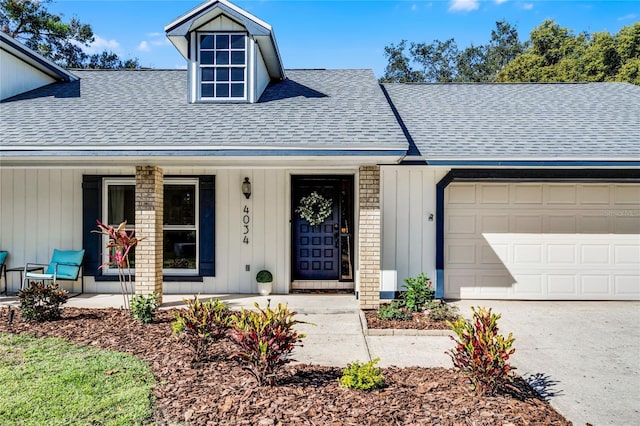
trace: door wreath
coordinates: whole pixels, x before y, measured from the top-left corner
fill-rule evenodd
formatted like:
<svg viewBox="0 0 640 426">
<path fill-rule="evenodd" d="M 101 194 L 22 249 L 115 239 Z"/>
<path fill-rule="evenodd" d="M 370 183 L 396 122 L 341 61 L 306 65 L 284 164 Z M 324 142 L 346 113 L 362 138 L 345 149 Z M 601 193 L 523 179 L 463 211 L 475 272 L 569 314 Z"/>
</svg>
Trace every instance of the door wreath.
<svg viewBox="0 0 640 426">
<path fill-rule="evenodd" d="M 324 198 L 323 196 L 314 191 L 310 194 L 302 198 L 299 205 L 296 209 L 295 212 L 299 214 L 301 218 L 307 220 L 311 226 L 316 226 L 321 224 L 332 214 L 333 206 L 333 200 Z"/>
</svg>

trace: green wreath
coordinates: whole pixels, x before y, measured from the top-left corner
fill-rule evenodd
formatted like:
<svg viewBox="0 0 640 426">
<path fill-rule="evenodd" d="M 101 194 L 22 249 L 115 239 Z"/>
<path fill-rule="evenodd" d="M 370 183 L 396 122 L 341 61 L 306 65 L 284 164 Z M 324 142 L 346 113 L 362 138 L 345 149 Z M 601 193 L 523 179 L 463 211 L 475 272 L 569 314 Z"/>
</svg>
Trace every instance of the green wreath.
<svg viewBox="0 0 640 426">
<path fill-rule="evenodd" d="M 307 196 L 302 198 L 299 205 L 296 209 L 295 212 L 299 214 L 301 218 L 307 220 L 311 226 L 316 226 L 321 224 L 332 214 L 333 206 L 333 200 L 324 198 L 315 191 Z"/>
</svg>

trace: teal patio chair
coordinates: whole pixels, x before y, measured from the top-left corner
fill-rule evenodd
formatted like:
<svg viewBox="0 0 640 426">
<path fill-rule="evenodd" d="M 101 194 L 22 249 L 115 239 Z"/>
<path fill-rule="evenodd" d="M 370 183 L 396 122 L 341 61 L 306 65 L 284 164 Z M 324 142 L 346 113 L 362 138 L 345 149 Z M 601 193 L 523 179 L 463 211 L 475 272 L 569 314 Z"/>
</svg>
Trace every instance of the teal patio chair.
<svg viewBox="0 0 640 426">
<path fill-rule="evenodd" d="M 3 278 L 4 284 L 4 291 L 0 293 L 4 293 L 6 296 L 7 292 L 7 277 L 6 260 L 8 255 L 8 251 L 0 251 L 0 280 L 2 280 Z"/>
<path fill-rule="evenodd" d="M 44 281 L 51 281 L 55 284 L 59 281 L 77 281 L 80 276 L 81 280 L 81 295 L 84 291 L 84 277 L 82 273 L 82 269 L 84 258 L 85 250 L 71 251 L 65 251 L 54 249 L 51 261 L 48 265 L 29 263 L 25 266 L 24 279 L 22 284 L 22 288 L 28 288 L 29 280 Z M 32 270 L 40 266 L 44 272 L 40 273 Z"/>
</svg>

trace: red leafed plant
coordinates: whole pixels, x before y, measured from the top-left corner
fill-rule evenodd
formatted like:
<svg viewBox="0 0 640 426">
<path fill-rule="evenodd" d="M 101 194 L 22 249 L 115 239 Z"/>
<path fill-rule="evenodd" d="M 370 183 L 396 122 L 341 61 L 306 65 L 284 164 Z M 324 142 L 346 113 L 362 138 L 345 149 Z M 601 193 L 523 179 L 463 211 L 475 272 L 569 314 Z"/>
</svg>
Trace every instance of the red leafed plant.
<svg viewBox="0 0 640 426">
<path fill-rule="evenodd" d="M 190 345 L 194 355 L 192 361 L 192 365 L 196 366 L 206 359 L 211 344 L 226 337 L 229 329 L 230 319 L 230 312 L 227 305 L 218 299 L 210 300 L 202 302 L 196 295 L 193 300 L 185 300 L 186 305 L 186 309 L 177 310 L 174 314 L 174 320 L 172 323 L 172 328 L 174 336 Z"/>
<path fill-rule="evenodd" d="M 124 308 L 128 310 L 130 309 L 129 301 L 134 291 L 133 277 L 130 266 L 129 255 L 131 251 L 142 239 L 135 237 L 135 230 L 126 231 L 126 220 L 116 227 L 104 224 L 97 219 L 98 229 L 92 232 L 108 236 L 106 247 L 108 254 L 108 261 L 99 266 L 100 268 L 111 267 L 116 267 L 118 272 L 118 276 L 124 301 Z"/>
<path fill-rule="evenodd" d="M 470 322 L 461 317 L 452 323 L 447 321 L 448 326 L 457 334 L 458 339 L 451 337 L 457 344 L 452 350 L 447 352 L 454 364 L 454 369 L 470 380 L 473 387 L 479 395 L 492 395 L 501 390 L 505 390 L 513 380 L 512 372 L 515 368 L 510 365 L 508 361 L 510 357 L 516 350 L 512 347 L 514 340 L 511 333 L 506 338 L 498 333 L 497 321 L 502 315 L 495 314 L 483 307 L 476 309 L 472 307 L 473 317 Z"/>
<path fill-rule="evenodd" d="M 286 305 L 279 304 L 275 309 L 271 309 L 269 302 L 264 310 L 255 302 L 256 311 L 242 309 L 239 313 L 232 315 L 232 327 L 230 333 L 231 340 L 236 344 L 238 349 L 234 355 L 246 363 L 245 367 L 252 373 L 257 380 L 259 385 L 267 385 L 272 386 L 276 384 L 275 376 L 279 368 L 291 361 L 290 355 L 297 343 L 301 342 L 305 335 L 297 332 L 293 326 L 304 322 L 293 319 L 297 312 L 291 312 Z"/>
</svg>

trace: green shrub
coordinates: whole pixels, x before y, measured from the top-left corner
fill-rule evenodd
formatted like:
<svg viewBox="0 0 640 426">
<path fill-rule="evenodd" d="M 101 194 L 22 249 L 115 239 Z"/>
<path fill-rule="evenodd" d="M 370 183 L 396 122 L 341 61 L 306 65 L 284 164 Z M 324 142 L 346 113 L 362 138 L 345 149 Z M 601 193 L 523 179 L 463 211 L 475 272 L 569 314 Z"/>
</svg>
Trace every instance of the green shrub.
<svg viewBox="0 0 640 426">
<path fill-rule="evenodd" d="M 394 301 L 389 304 L 384 305 L 380 305 L 378 311 L 377 315 L 379 319 L 388 320 L 395 320 L 406 321 L 412 318 L 412 314 L 404 310 L 399 302 Z"/>
<path fill-rule="evenodd" d="M 458 316 L 458 308 L 453 305 L 438 301 L 430 301 L 425 304 L 423 310 L 425 316 L 431 321 L 454 321 Z"/>
<path fill-rule="evenodd" d="M 401 294 L 404 305 L 408 311 L 413 312 L 421 311 L 423 306 L 428 302 L 433 300 L 435 293 L 435 291 L 429 278 L 423 273 L 414 278 L 404 278 L 405 285 L 402 287 L 407 289 Z"/>
<path fill-rule="evenodd" d="M 368 390 L 383 387 L 385 384 L 383 375 L 381 369 L 374 366 L 380 359 L 376 358 L 369 362 L 361 364 L 357 361 L 355 361 L 342 370 L 342 375 L 338 380 L 341 387 L 351 389 Z"/>
<path fill-rule="evenodd" d="M 273 278 L 271 272 L 267 270 L 262 270 L 257 273 L 256 277 L 256 281 L 259 283 L 268 283 L 273 281 Z"/>
<path fill-rule="evenodd" d="M 152 322 L 158 309 L 157 295 L 155 293 L 150 295 L 143 295 L 137 294 L 132 297 L 130 305 L 133 318 L 137 319 L 144 324 L 148 324 Z"/>
<path fill-rule="evenodd" d="M 202 302 L 196 295 L 193 300 L 184 300 L 187 306 L 186 309 L 176 311 L 174 314 L 174 320 L 172 323 L 172 329 L 175 336 L 179 339 L 185 342 L 192 348 L 194 356 L 192 360 L 193 364 L 203 361 L 206 357 L 211 344 L 226 337 L 229 329 L 231 319 L 229 310 L 226 304 L 217 299 Z"/>
<path fill-rule="evenodd" d="M 504 390 L 505 386 L 512 382 L 512 372 L 515 368 L 511 367 L 508 361 L 510 357 L 515 351 L 512 347 L 514 340 L 511 333 L 506 339 L 498 333 L 497 321 L 502 315 L 494 314 L 490 310 L 479 306 L 477 310 L 472 307 L 473 315 L 472 321 L 468 321 L 461 317 L 452 323 L 448 321 L 448 325 L 456 334 L 459 340 L 451 337 L 457 344 L 452 350 L 447 352 L 453 361 L 454 369 L 469 379 L 476 392 L 481 395 L 493 395 L 499 390 Z"/>
<path fill-rule="evenodd" d="M 18 294 L 23 319 L 27 321 L 35 321 L 40 322 L 56 320 L 61 318 L 62 312 L 62 305 L 68 301 L 68 293 L 64 290 L 59 288 L 58 284 L 47 285 L 42 282 L 31 282 L 28 288 L 19 291 Z"/>
<path fill-rule="evenodd" d="M 257 303 L 253 303 L 257 311 L 243 309 L 238 313 L 232 315 L 232 327 L 230 333 L 231 339 L 236 345 L 238 350 L 233 354 L 246 364 L 246 368 L 254 375 L 259 385 L 274 385 L 276 372 L 285 364 L 291 361 L 290 355 L 297 344 L 306 336 L 297 332 L 293 327 L 302 322 L 294 319 L 296 312 L 291 312 L 286 305 L 279 304 L 275 309 L 271 309 L 269 302 L 264 310 Z"/>
</svg>

